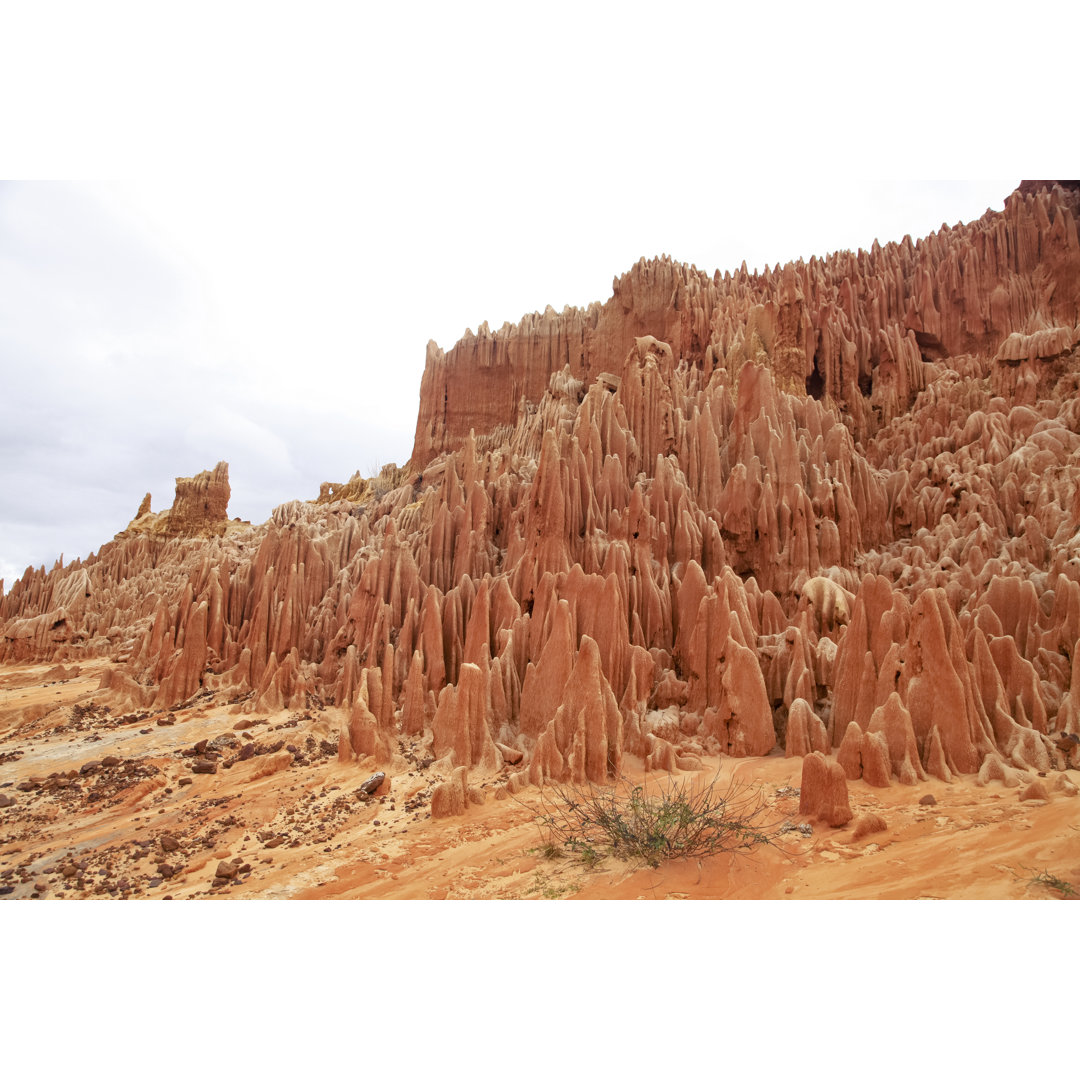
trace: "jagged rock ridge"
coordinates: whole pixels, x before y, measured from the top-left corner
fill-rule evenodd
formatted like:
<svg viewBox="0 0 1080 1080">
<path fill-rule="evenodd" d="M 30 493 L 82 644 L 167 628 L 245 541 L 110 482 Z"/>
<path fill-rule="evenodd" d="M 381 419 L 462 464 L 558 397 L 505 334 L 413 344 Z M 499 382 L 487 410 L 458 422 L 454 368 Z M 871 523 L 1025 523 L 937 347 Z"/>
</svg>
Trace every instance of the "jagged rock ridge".
<svg viewBox="0 0 1080 1080">
<path fill-rule="evenodd" d="M 608 368 L 617 377 L 636 337 L 649 334 L 670 345 L 677 360 L 698 368 L 706 380 L 721 366 L 733 379 L 747 358 L 771 366 L 780 388 L 831 399 L 841 407 L 856 438 L 864 438 L 907 409 L 925 385 L 930 361 L 967 354 L 991 357 L 1011 334 L 1023 340 L 1049 332 L 1064 343 L 1080 320 L 1075 188 L 1051 187 L 1048 195 L 1025 194 L 1024 185 L 1006 201 L 1004 210 L 913 243 L 909 237 L 855 253 L 847 251 L 750 274 L 747 270 L 711 275 L 668 259 L 642 261 L 613 283 L 613 295 L 606 303 L 534 314 L 492 333 L 485 323 L 446 353 L 429 342 L 412 462 L 421 469 L 434 455 L 459 445 L 470 429 L 497 444 L 522 408 L 539 400 L 551 375 L 568 365 L 571 375 L 590 383 Z"/>
<path fill-rule="evenodd" d="M 204 471 L 191 478 L 177 477 L 173 504 L 168 511 L 156 514 L 151 511 L 151 493 L 145 495 L 131 523 L 116 539 L 122 539 L 141 534 L 146 534 L 170 538 L 181 537 L 204 537 L 224 535 L 229 525 L 227 509 L 231 493 L 227 462 L 219 462 L 212 470 Z"/>
<path fill-rule="evenodd" d="M 166 707 L 204 690 L 251 711 L 295 706 L 317 697 L 341 710 L 341 757 L 392 765 L 395 732 L 426 733 L 434 752 L 462 769 L 516 767 L 516 778 L 600 781 L 617 773 L 625 753 L 659 769 L 694 769 L 706 754 L 831 753 L 845 778 L 876 783 L 1059 765 L 1076 752 L 1060 735 L 1080 732 L 1080 572 L 1076 537 L 1080 519 L 1080 260 L 1078 192 L 1060 187 L 1009 196 L 1004 211 L 928 237 L 752 274 L 707 275 L 666 259 L 638 263 L 604 305 L 526 318 L 519 326 L 467 336 L 448 354 L 429 346 L 411 469 L 378 485 L 325 485 L 319 500 L 281 505 L 263 526 L 217 530 L 221 469 L 202 475 L 170 514 L 195 528 L 130 529 L 88 560 L 25 574 L 0 601 L 0 659 L 57 661 L 93 654 L 116 660 L 102 685 L 119 699 Z"/>
</svg>

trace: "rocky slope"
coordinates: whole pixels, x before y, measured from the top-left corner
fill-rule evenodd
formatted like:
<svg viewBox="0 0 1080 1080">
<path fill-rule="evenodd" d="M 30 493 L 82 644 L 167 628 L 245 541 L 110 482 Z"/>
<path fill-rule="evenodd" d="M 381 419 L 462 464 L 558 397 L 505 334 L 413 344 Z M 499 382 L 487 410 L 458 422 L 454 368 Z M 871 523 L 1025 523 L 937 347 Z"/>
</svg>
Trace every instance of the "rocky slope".
<svg viewBox="0 0 1080 1080">
<path fill-rule="evenodd" d="M 447 353 L 429 345 L 411 464 L 372 481 L 324 486 L 320 498 L 281 505 L 262 526 L 226 521 L 227 466 L 179 484 L 173 510 L 155 517 L 145 504 L 131 527 L 89 559 L 26 574 L 0 597 L 0 661 L 28 664 L 107 659 L 94 701 L 118 709 L 158 711 L 214 702 L 240 716 L 322 709 L 341 766 L 402 772 L 401 739 L 412 739 L 447 772 L 437 812 L 468 812 L 468 768 L 513 792 L 552 780 L 607 781 L 627 768 L 691 772 L 713 757 L 783 754 L 807 760 L 807 817 L 843 817 L 837 786 L 969 782 L 1021 785 L 1035 778 L 1066 770 L 1080 763 L 1080 240 L 1080 192 L 1057 185 L 1012 193 L 1001 212 L 929 236 L 765 271 L 710 275 L 666 259 L 643 261 L 614 283 L 610 300 L 468 335 Z"/>
</svg>

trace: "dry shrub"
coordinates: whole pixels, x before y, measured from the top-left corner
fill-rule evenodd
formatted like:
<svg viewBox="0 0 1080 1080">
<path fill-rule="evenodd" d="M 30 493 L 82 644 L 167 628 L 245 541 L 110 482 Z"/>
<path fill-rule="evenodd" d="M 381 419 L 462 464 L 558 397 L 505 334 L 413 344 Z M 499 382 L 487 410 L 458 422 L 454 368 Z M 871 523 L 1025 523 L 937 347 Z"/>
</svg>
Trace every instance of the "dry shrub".
<svg viewBox="0 0 1080 1080">
<path fill-rule="evenodd" d="M 666 860 L 728 852 L 744 852 L 760 846 L 774 844 L 778 834 L 774 827 L 763 823 L 768 809 L 759 791 L 733 782 L 721 787 L 718 773 L 707 785 L 692 780 L 681 784 L 671 776 L 652 791 L 621 776 L 612 787 L 550 784 L 543 789 L 539 822 L 546 847 L 569 851 L 591 866 L 609 854 L 626 861 L 656 867 Z"/>
</svg>

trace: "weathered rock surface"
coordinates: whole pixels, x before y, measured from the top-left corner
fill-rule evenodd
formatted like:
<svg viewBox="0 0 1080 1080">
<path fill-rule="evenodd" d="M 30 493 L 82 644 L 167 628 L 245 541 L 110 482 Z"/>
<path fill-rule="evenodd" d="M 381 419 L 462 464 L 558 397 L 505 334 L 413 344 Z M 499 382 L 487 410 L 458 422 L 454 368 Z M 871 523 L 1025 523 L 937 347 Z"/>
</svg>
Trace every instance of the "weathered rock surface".
<svg viewBox="0 0 1080 1080">
<path fill-rule="evenodd" d="M 447 352 L 429 345 L 411 463 L 278 507 L 262 526 L 227 521 L 228 465 L 179 481 L 172 509 L 156 515 L 145 498 L 131 527 L 89 559 L 28 571 L 0 597 L 0 659 L 54 663 L 108 656 L 101 695 L 116 706 L 160 709 L 209 696 L 246 711 L 337 706 L 339 760 L 390 767 L 400 736 L 418 737 L 456 768 L 515 771 L 536 781 L 608 782 L 629 753 L 649 768 L 690 768 L 705 755 L 761 756 L 779 745 L 820 774 L 821 753 L 838 748 L 820 783 L 831 792 L 841 779 L 879 786 L 970 774 L 1015 786 L 1080 757 L 1080 508 L 1076 473 L 1080 442 L 1080 191 L 1053 185 L 1014 191 L 1001 211 L 935 234 L 765 270 L 710 275 L 665 258 L 641 262 L 616 281 L 606 303 L 531 316 L 493 333 L 484 325 Z M 452 784 L 439 805 L 457 806 Z"/>
<path fill-rule="evenodd" d="M 856 819 L 852 839 L 857 841 L 869 835 L 887 830 L 888 826 L 885 820 L 879 814 L 872 812 L 867 812 L 862 814 Z"/>
<path fill-rule="evenodd" d="M 828 758 L 820 752 L 814 752 L 804 757 L 800 788 L 799 814 L 817 819 L 825 824 L 836 827 L 846 824 L 853 816 L 849 801 L 847 782 L 843 767 L 836 761 Z"/>
<path fill-rule="evenodd" d="M 141 502 L 134 518 L 125 531 L 117 537 L 124 538 L 142 533 L 170 538 L 179 537 L 206 537 L 223 535 L 228 525 L 227 508 L 231 493 L 227 462 L 219 462 L 214 468 L 190 478 L 177 477 L 174 501 L 170 510 L 157 514 L 151 512 L 151 497 L 148 492 Z"/>
</svg>

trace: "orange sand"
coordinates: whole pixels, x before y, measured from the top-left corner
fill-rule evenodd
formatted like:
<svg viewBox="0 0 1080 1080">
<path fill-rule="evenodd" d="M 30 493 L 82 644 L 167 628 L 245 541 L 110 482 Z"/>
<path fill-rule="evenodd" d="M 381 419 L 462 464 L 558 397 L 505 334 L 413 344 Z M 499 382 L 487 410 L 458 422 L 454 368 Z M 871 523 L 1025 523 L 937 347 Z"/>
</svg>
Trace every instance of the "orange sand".
<svg viewBox="0 0 1080 1080">
<path fill-rule="evenodd" d="M 343 764 L 325 753 L 298 764 L 286 754 L 262 755 L 209 775 L 193 775 L 180 750 L 231 731 L 241 716 L 211 702 L 175 714 L 172 726 L 157 726 L 158 713 L 118 727 L 115 716 L 95 717 L 76 731 L 70 706 L 92 702 L 105 661 L 94 661 L 68 682 L 46 682 L 49 664 L 0 667 L 0 785 L 17 803 L 0 810 L 0 880 L 12 899 L 29 896 L 41 882 L 45 899 L 93 896 L 359 898 L 803 899 L 1056 898 L 1059 893 L 1030 879 L 1045 870 L 1080 890 L 1080 800 L 1053 788 L 1059 773 L 1043 778 L 1051 797 L 1045 804 L 1021 803 L 1018 790 L 994 782 L 980 788 L 973 777 L 880 789 L 856 781 L 849 786 L 854 821 L 837 830 L 814 824 L 811 838 L 788 832 L 780 846 L 634 869 L 610 856 L 591 869 L 572 858 L 545 859 L 536 818 L 542 794 L 532 786 L 509 800 L 490 797 L 460 817 L 436 820 L 404 803 L 447 777 L 437 763 L 422 771 L 400 754 L 389 768 L 390 793 L 363 803 L 354 794 L 375 763 Z M 777 796 L 778 789 L 799 786 L 801 759 L 772 757 L 707 763 L 709 769 L 752 786 L 767 801 L 771 820 L 800 822 L 797 796 Z M 80 790 L 18 791 L 20 782 L 73 770 L 111 754 L 154 774 L 124 779 L 126 785 L 92 801 L 89 797 L 108 769 L 78 780 Z M 254 716 L 253 741 L 302 745 L 309 734 L 318 742 L 339 725 L 335 711 Z M 854 841 L 854 822 L 866 810 L 881 814 L 889 828 Z M 238 857 L 250 868 L 227 885 L 213 886 L 218 863 Z M 493 791 L 497 776 L 472 771 L 469 784 Z M 159 858 L 177 872 L 151 887 Z M 166 834 L 179 841 L 176 851 L 162 854 L 159 838 Z M 640 764 L 628 759 L 630 777 L 641 778 Z M 259 831 L 282 839 L 268 848 Z M 85 862 L 65 879 L 63 866 Z M 268 761 L 286 766 L 264 776 Z M 919 804 L 927 793 L 937 798 L 936 806 Z"/>
</svg>

